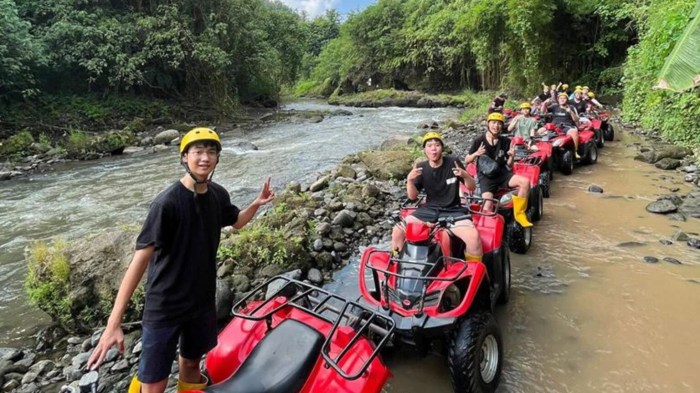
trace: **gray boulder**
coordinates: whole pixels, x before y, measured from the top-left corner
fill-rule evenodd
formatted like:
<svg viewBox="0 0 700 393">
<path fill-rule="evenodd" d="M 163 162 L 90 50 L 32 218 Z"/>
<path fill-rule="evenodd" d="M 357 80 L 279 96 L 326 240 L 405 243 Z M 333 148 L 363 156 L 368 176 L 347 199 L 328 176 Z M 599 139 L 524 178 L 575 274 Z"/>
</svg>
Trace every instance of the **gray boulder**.
<svg viewBox="0 0 700 393">
<path fill-rule="evenodd" d="M 357 175 L 356 171 L 350 166 L 348 165 L 339 165 L 337 168 L 337 178 L 344 178 L 355 179 Z"/>
<path fill-rule="evenodd" d="M 320 178 L 309 187 L 310 192 L 316 192 L 321 190 L 327 187 L 330 179 L 329 176 L 324 176 Z"/>
<path fill-rule="evenodd" d="M 679 211 L 684 214 L 694 217 L 700 215 L 700 191 L 695 191 L 690 193 L 684 198 L 682 203 L 679 207 Z"/>
<path fill-rule="evenodd" d="M 658 200 L 647 205 L 646 210 L 652 213 L 661 214 L 665 214 L 674 212 L 678 210 L 678 208 L 672 201 L 665 199 L 663 200 Z"/>
<path fill-rule="evenodd" d="M 310 282 L 315 285 L 321 285 L 323 282 L 323 277 L 322 273 L 319 269 L 313 268 L 311 268 L 308 272 L 307 277 Z"/>
<path fill-rule="evenodd" d="M 671 158 L 664 158 L 654 163 L 655 167 L 664 170 L 672 170 L 677 168 L 681 166 L 681 161 L 677 159 Z"/>
<path fill-rule="evenodd" d="M 344 210 L 339 212 L 333 220 L 333 225 L 344 227 L 351 227 L 354 222 L 356 217 L 356 213 L 349 210 Z"/>
<path fill-rule="evenodd" d="M 169 129 L 161 132 L 157 134 L 154 138 L 154 143 L 157 144 L 169 144 L 175 139 L 180 137 L 180 135 L 179 131 L 173 129 Z"/>
</svg>

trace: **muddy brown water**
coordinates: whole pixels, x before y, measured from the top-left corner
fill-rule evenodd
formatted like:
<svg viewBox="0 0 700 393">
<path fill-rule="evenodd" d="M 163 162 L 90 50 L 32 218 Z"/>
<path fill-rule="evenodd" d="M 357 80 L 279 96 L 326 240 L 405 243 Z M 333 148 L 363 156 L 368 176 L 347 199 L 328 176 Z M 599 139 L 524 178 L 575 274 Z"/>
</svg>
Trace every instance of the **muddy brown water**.
<svg viewBox="0 0 700 393">
<path fill-rule="evenodd" d="M 700 233 L 700 220 L 690 218 L 687 222 L 670 221 L 667 217 L 646 212 L 644 207 L 659 195 L 670 193 L 669 188 L 678 187 L 680 196 L 691 190 L 677 172 L 658 170 L 651 165 L 632 160 L 634 151 L 626 145 L 639 141 L 636 137 L 624 133 L 601 150 L 598 163 L 588 167 L 577 167 L 572 177 L 555 174 L 551 198 L 545 200 L 545 216 L 534 228 L 534 245 L 526 255 L 512 254 L 512 295 L 510 303 L 497 309 L 496 316 L 503 334 L 505 353 L 503 372 L 498 392 L 700 392 L 700 251 L 691 249 L 682 241 L 667 246 L 660 243 L 660 239 L 668 239 L 679 229 L 689 233 Z M 410 352 L 392 353 L 386 359 L 395 375 L 386 390 L 392 392 L 451 392 L 447 365 L 443 356 L 431 354 L 424 358 Z M 338 275 L 334 286 L 352 294 L 356 285 L 357 266 L 351 265 Z M 585 190 L 592 182 L 603 187 L 604 194 L 589 194 Z M 643 262 L 644 256 L 655 256 L 659 263 L 651 264 Z M 675 258 L 683 264 L 677 265 L 662 261 L 666 257 Z"/>
</svg>

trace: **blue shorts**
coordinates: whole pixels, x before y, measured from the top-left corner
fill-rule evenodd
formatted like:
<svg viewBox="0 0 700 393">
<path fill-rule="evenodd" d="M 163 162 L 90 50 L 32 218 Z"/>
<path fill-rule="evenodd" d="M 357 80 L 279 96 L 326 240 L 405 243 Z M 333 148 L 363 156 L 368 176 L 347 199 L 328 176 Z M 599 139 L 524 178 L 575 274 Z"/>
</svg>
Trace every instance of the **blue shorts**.
<svg viewBox="0 0 700 393">
<path fill-rule="evenodd" d="M 180 356 L 187 359 L 199 359 L 217 345 L 217 335 L 216 316 L 215 312 L 210 312 L 199 318 L 183 322 L 178 325 L 163 327 L 155 327 L 142 326 L 142 350 L 139 363 L 138 380 L 143 383 L 154 383 L 167 379 L 171 372 L 172 363 L 175 358 L 178 341 L 180 349 Z"/>
</svg>

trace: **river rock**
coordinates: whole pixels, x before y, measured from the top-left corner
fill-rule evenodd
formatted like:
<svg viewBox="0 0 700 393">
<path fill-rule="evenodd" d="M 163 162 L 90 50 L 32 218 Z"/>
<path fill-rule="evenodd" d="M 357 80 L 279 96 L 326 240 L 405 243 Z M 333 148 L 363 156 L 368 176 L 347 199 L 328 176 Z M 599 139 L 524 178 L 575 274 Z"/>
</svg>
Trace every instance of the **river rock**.
<svg viewBox="0 0 700 393">
<path fill-rule="evenodd" d="M 414 147 L 418 147 L 419 145 L 417 141 L 413 138 L 405 136 L 393 136 L 383 141 L 379 148 L 382 150 L 408 150 Z M 425 126 L 429 127 L 428 125 Z"/>
<path fill-rule="evenodd" d="M 655 167 L 664 170 L 672 170 L 677 168 L 681 166 L 681 161 L 676 159 L 670 158 L 664 158 L 654 163 Z"/>
<path fill-rule="evenodd" d="M 268 264 L 261 269 L 259 273 L 260 277 L 266 278 L 273 277 L 280 274 L 284 271 L 282 267 L 280 265 L 272 264 Z"/>
<path fill-rule="evenodd" d="M 320 239 L 316 239 L 313 244 L 313 250 L 319 252 L 317 251 L 321 251 L 323 248 L 323 240 L 319 238 Z"/>
<path fill-rule="evenodd" d="M 591 185 L 590 184 L 587 190 L 587 191 L 591 193 L 603 193 L 603 188 L 598 185 L 594 184 Z"/>
<path fill-rule="evenodd" d="M 330 211 L 335 212 L 342 210 L 344 208 L 344 204 L 341 202 L 337 200 L 334 200 L 327 205 L 327 207 Z"/>
<path fill-rule="evenodd" d="M 375 198 L 381 194 L 381 191 L 376 185 L 372 184 L 367 184 L 363 187 L 362 192 L 362 197 L 366 199 L 369 198 Z"/>
<path fill-rule="evenodd" d="M 356 213 L 349 210 L 343 210 L 338 213 L 332 222 L 334 226 L 335 225 L 343 227 L 351 227 L 353 224 L 356 217 Z"/>
<path fill-rule="evenodd" d="M 328 210 L 327 210 L 323 208 L 319 208 L 315 210 L 314 211 L 314 216 L 317 217 L 324 217 L 328 215 Z"/>
<path fill-rule="evenodd" d="M 310 268 L 307 274 L 307 277 L 310 282 L 315 285 L 321 285 L 323 282 L 323 277 L 322 273 L 319 269 L 315 268 Z"/>
<path fill-rule="evenodd" d="M 687 240 L 687 245 L 695 249 L 700 249 L 700 239 L 696 238 L 691 238 Z"/>
<path fill-rule="evenodd" d="M 643 259 L 645 263 L 649 263 L 653 264 L 654 263 L 658 263 L 658 258 L 651 256 L 645 256 Z"/>
<path fill-rule="evenodd" d="M 663 245 L 671 245 L 674 243 L 670 240 L 666 239 L 660 239 L 659 242 Z"/>
<path fill-rule="evenodd" d="M 654 156 L 655 161 L 653 162 L 657 162 L 666 158 L 677 159 L 679 160 L 684 158 L 689 155 L 692 155 L 692 150 L 688 148 L 683 147 L 674 145 L 667 145 L 658 147 L 654 148 L 655 158 Z"/>
<path fill-rule="evenodd" d="M 72 358 L 71 364 L 79 368 L 86 364 L 90 356 L 90 352 L 84 352 L 79 354 Z M 108 362 L 112 360 L 106 360 L 107 359 L 104 360 Z"/>
<path fill-rule="evenodd" d="M 660 214 L 665 214 L 674 212 L 678 210 L 678 207 L 674 203 L 667 199 L 662 200 L 658 200 L 647 205 L 646 209 L 648 212 Z"/>
<path fill-rule="evenodd" d="M 55 364 L 53 361 L 49 360 L 41 360 L 31 366 L 28 372 L 33 372 L 37 374 L 38 375 L 42 375 L 49 371 L 53 370 L 55 368 Z"/>
<path fill-rule="evenodd" d="M 339 165 L 336 170 L 336 178 L 342 177 L 343 178 L 355 179 L 357 175 L 356 171 L 351 166 L 342 164 L 344 165 Z"/>
<path fill-rule="evenodd" d="M 320 178 L 309 187 L 310 192 L 316 192 L 321 190 L 327 187 L 329 183 L 330 177 L 328 176 L 323 176 Z"/>
<path fill-rule="evenodd" d="M 6 392 L 10 392 L 14 390 L 18 387 L 20 386 L 20 381 L 18 381 L 14 379 L 9 379 L 3 386 L 3 391 Z"/>
<path fill-rule="evenodd" d="M 323 251 L 318 254 L 315 259 L 316 261 L 317 266 L 322 269 L 330 269 L 332 266 L 334 259 L 332 254 L 326 251 Z"/>
<path fill-rule="evenodd" d="M 231 145 L 245 151 L 255 151 L 259 150 L 258 146 L 251 142 L 247 141 L 240 141 L 233 144 Z"/>
<path fill-rule="evenodd" d="M 686 219 L 685 215 L 678 213 L 672 213 L 665 216 L 672 221 L 684 222 L 687 220 Z"/>
<path fill-rule="evenodd" d="M 296 181 L 292 181 L 287 184 L 286 190 L 294 194 L 298 194 L 302 192 L 302 188 L 300 183 Z"/>
<path fill-rule="evenodd" d="M 681 265 L 682 263 L 678 260 L 674 258 L 670 257 L 667 257 L 663 258 L 664 261 L 669 263 L 677 265 Z"/>
<path fill-rule="evenodd" d="M 154 143 L 154 139 L 151 137 L 145 137 L 139 141 L 139 146 L 143 147 L 152 146 Z"/>
<path fill-rule="evenodd" d="M 393 150 L 391 151 L 381 151 L 363 152 L 359 154 L 360 159 L 368 168 L 371 173 L 378 178 L 383 180 L 392 179 L 404 179 L 412 168 L 413 161 L 413 157 L 411 153 L 407 151 L 401 151 Z"/>
<path fill-rule="evenodd" d="M 689 173 L 684 176 L 684 181 L 687 182 L 694 182 L 698 180 L 698 175 L 694 173 Z"/>
<path fill-rule="evenodd" d="M 634 157 L 634 160 L 640 161 L 648 163 L 654 163 L 655 161 L 655 153 L 652 151 L 647 151 L 641 153 Z"/>
<path fill-rule="evenodd" d="M 286 280 L 278 279 L 272 281 L 267 287 L 265 298 L 268 299 L 270 298 L 288 282 Z M 300 280 L 302 276 L 302 272 L 299 268 L 282 274 L 282 276 L 293 280 Z"/>
<path fill-rule="evenodd" d="M 681 242 L 687 241 L 690 237 L 684 232 L 681 230 L 679 230 L 675 232 L 671 239 L 674 241 Z"/>
<path fill-rule="evenodd" d="M 126 370 L 130 367 L 127 359 L 121 359 L 121 360 L 115 363 L 110 370 L 113 372 L 120 372 Z"/>
<path fill-rule="evenodd" d="M 233 301 L 233 296 L 229 282 L 227 280 L 217 279 L 216 282 L 215 305 L 216 309 L 217 320 L 221 321 L 222 320 L 229 317 Z"/>
<path fill-rule="evenodd" d="M 682 201 L 682 203 L 679 207 L 679 211 L 684 214 L 694 217 L 700 215 L 700 191 L 695 191 L 688 194 Z"/>
<path fill-rule="evenodd" d="M 180 137 L 179 131 L 173 129 L 169 129 L 161 132 L 157 134 L 154 138 L 154 143 L 157 144 L 169 144 L 175 139 Z"/>
<path fill-rule="evenodd" d="M 21 381 L 21 385 L 26 385 L 30 383 L 35 381 L 38 377 L 38 373 L 37 373 L 33 371 L 28 371 L 30 372 L 25 373 Z"/>
<path fill-rule="evenodd" d="M 330 233 L 332 229 L 331 225 L 329 223 L 321 222 L 323 223 L 319 223 L 316 227 L 316 231 L 319 235 L 324 236 Z"/>
<path fill-rule="evenodd" d="M 0 348 L 0 360 L 7 360 L 13 362 L 18 360 L 22 358 L 23 354 L 23 353 L 20 349 L 14 348 Z"/>
<path fill-rule="evenodd" d="M 341 242 L 335 242 L 333 246 L 333 248 L 336 252 L 343 253 L 347 251 L 348 249 L 347 245 Z"/>
</svg>

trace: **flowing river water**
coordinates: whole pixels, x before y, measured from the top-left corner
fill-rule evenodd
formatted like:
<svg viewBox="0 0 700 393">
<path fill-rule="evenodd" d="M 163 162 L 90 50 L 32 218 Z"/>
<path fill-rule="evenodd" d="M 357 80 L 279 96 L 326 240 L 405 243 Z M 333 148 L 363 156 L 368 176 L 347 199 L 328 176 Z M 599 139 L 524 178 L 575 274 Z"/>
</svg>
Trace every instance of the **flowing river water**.
<svg viewBox="0 0 700 393">
<path fill-rule="evenodd" d="M 674 186 L 680 188 L 679 195 L 689 190 L 678 173 L 661 171 L 631 158 L 635 152 L 626 146 L 638 140 L 624 132 L 602 150 L 597 165 L 577 168 L 572 176 L 555 175 L 551 198 L 545 200 L 545 215 L 534 229 L 534 245 L 526 255 L 511 254 L 513 290 L 510 303 L 497 309 L 497 319 L 504 334 L 505 360 L 499 392 L 700 392 L 700 253 L 679 242 L 666 246 L 658 241 L 669 238 L 679 229 L 691 234 L 700 232 L 700 220 L 680 222 L 644 211 L 645 205 Z M 17 344 L 47 319 L 27 305 L 21 285 L 25 271 L 22 250 L 29 241 L 59 235 L 69 238 L 85 235 L 110 226 L 138 223 L 142 221 L 150 199 L 180 174 L 174 150 L 144 156 L 109 159 L 91 163 L 74 163 L 50 173 L 0 184 L 0 346 Z M 352 109 L 354 116 L 329 118 L 318 124 L 282 123 L 246 132 L 227 132 L 224 138 L 225 149 L 215 178 L 231 190 L 233 200 L 242 205 L 253 198 L 266 175 L 271 175 L 277 188 L 292 180 L 309 181 L 320 172 L 336 165 L 344 155 L 377 145 L 390 134 L 411 134 L 419 123 L 458 115 L 454 109 Z M 433 353 L 425 357 L 402 352 L 386 358 L 394 374 L 387 389 L 391 392 L 451 392 L 445 357 Z M 357 297 L 357 264 L 356 260 L 337 273 L 330 287 L 348 296 Z M 245 139 L 259 146 L 259 151 L 244 151 L 226 146 Z M 604 187 L 604 194 L 590 194 L 585 191 L 592 182 Z M 298 109 L 320 109 L 325 105 L 307 103 L 290 105 Z M 645 256 L 656 256 L 661 262 L 651 265 L 642 261 Z M 679 265 L 664 262 L 663 257 L 672 257 L 683 263 Z"/>
</svg>

